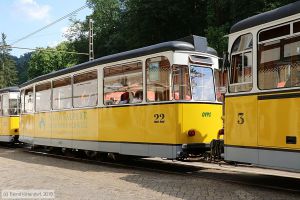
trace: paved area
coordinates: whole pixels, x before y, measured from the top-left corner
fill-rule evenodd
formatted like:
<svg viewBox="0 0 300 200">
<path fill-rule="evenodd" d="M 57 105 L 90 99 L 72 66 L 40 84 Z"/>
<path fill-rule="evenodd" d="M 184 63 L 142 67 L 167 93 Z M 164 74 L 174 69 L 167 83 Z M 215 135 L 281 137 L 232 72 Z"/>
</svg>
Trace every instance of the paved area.
<svg viewBox="0 0 300 200">
<path fill-rule="evenodd" d="M 241 184 L 206 178 L 193 176 L 154 172 L 120 167 L 113 167 L 73 161 L 43 156 L 24 152 L 20 149 L 6 149 L 0 147 L 0 190 L 49 190 L 54 190 L 56 199 L 123 199 L 127 200 L 138 199 L 199 199 L 203 200 L 216 199 L 268 199 L 283 199 L 300 199 L 300 193 L 282 191 L 271 189 L 265 189 L 254 186 L 246 186 Z"/>
</svg>

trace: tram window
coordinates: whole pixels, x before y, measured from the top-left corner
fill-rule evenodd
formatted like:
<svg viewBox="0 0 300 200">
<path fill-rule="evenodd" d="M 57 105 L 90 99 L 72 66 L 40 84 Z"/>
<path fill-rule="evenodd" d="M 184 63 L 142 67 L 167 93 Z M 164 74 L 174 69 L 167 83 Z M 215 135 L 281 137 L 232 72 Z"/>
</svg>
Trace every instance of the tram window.
<svg viewBox="0 0 300 200">
<path fill-rule="evenodd" d="M 293 24 L 293 32 L 295 33 L 299 33 L 300 31 L 300 21 L 296 22 Z"/>
<path fill-rule="evenodd" d="M 8 116 L 9 114 L 9 95 L 7 94 L 3 94 L 2 98 L 2 102 L 3 116 Z"/>
<path fill-rule="evenodd" d="M 172 95 L 170 95 L 171 87 L 171 69 L 169 60 L 166 57 L 162 56 L 161 57 L 157 57 L 148 59 L 146 61 L 146 65 L 147 83 L 146 81 L 147 87 L 147 100 L 148 102 L 152 102 L 167 101 L 172 100 Z"/>
<path fill-rule="evenodd" d="M 215 69 L 214 72 L 215 81 L 216 93 L 216 97 L 218 102 L 223 102 L 224 100 L 224 94 L 226 93 L 227 77 L 227 71 L 223 71 Z"/>
<path fill-rule="evenodd" d="M 190 80 L 189 75 L 189 70 L 188 66 L 182 66 L 174 65 L 172 71 L 173 69 L 173 98 L 176 100 L 191 100 Z"/>
<path fill-rule="evenodd" d="M 33 92 L 33 88 L 31 87 L 32 88 L 25 89 L 24 100 L 24 113 L 32 113 L 34 111 Z"/>
<path fill-rule="evenodd" d="M 62 79 L 53 81 L 53 92 L 52 101 L 53 105 L 52 105 L 54 110 L 67 109 L 72 107 L 72 93 L 71 78 L 66 78 Z"/>
<path fill-rule="evenodd" d="M 97 76 L 97 70 L 96 70 L 82 74 L 74 76 L 73 91 L 73 103 L 74 107 L 83 107 L 96 106 L 97 104 L 98 97 Z"/>
<path fill-rule="evenodd" d="M 9 95 L 9 115 L 18 115 L 19 113 L 19 93 L 17 92 L 10 92 Z"/>
<path fill-rule="evenodd" d="M 104 68 L 104 104 L 107 105 L 126 104 L 141 103 L 143 100 L 143 83 L 142 66 L 142 62 L 135 63 L 125 64 L 119 66 L 109 67 Z"/>
<path fill-rule="evenodd" d="M 51 109 L 51 84 L 49 81 L 48 83 L 40 84 L 42 85 L 37 85 L 35 88 L 35 98 L 36 108 L 36 112 L 43 111 L 50 111 Z"/>
<path fill-rule="evenodd" d="M 252 88 L 252 63 L 253 65 L 252 56 L 252 36 L 251 34 L 247 34 L 241 36 L 234 42 L 231 54 L 231 62 L 229 91 L 232 92 L 250 91 Z"/>
<path fill-rule="evenodd" d="M 215 92 L 213 75 L 213 71 L 211 68 L 205 67 L 195 66 L 191 66 L 190 72 L 191 82 L 191 88 L 193 99 L 193 100 L 198 101 L 215 101 Z"/>
<path fill-rule="evenodd" d="M 259 42 L 260 42 L 276 38 L 287 35 L 291 34 L 290 33 L 290 24 L 286 24 L 288 25 L 285 25 L 271 29 L 264 31 L 262 31 L 259 35 Z"/>
<path fill-rule="evenodd" d="M 293 38 L 283 39 L 275 41 L 271 43 L 263 43 L 259 45 L 258 56 L 258 87 L 261 89 L 269 89 L 284 88 L 300 86 L 300 37 L 295 37 Z"/>
</svg>

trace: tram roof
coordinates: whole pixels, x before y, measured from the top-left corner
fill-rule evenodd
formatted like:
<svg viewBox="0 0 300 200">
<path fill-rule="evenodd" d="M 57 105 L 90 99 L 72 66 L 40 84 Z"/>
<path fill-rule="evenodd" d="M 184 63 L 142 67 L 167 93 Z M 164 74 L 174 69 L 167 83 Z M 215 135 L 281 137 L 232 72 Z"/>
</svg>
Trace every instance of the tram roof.
<svg viewBox="0 0 300 200">
<path fill-rule="evenodd" d="M 291 3 L 273 10 L 256 15 L 243 20 L 238 22 L 231 27 L 230 32 L 230 33 L 234 33 L 243 30 L 259 25 L 267 23 L 273 21 L 290 16 L 296 14 L 300 13 L 300 1 L 296 1 L 298 2 Z"/>
<path fill-rule="evenodd" d="M 165 42 L 145 47 L 127 51 L 102 57 L 98 58 L 94 60 L 79 64 L 72 67 L 67 68 L 37 77 L 31 80 L 20 85 L 20 87 L 24 87 L 37 82 L 57 77 L 66 74 L 86 69 L 97 65 L 124 60 L 147 55 L 167 51 L 173 51 L 177 50 L 190 51 L 197 51 L 196 45 L 192 44 L 191 40 L 187 40 L 183 37 L 183 41 L 173 41 Z M 210 54 L 215 55 L 216 51 L 210 47 L 206 47 L 206 53 Z M 189 37 L 200 37 L 198 36 L 190 36 L 186 38 L 191 39 Z M 206 40 L 206 38 L 201 38 Z"/>
<path fill-rule="evenodd" d="M 9 87 L 0 89 L 0 95 L 1 93 L 12 92 L 19 92 L 19 90 L 20 92 L 19 87 L 15 86 L 13 87 Z"/>
</svg>

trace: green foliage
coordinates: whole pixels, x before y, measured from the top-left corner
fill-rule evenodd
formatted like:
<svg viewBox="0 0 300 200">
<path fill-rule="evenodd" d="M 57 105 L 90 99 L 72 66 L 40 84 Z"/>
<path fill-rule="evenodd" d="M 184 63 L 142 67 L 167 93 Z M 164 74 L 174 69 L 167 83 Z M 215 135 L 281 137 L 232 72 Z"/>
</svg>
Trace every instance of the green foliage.
<svg viewBox="0 0 300 200">
<path fill-rule="evenodd" d="M 64 52 L 62 51 L 70 51 L 74 50 L 69 42 L 61 42 L 56 48 L 52 48 L 48 47 L 45 49 L 41 48 L 40 50 L 34 52 L 31 56 L 31 58 L 29 62 L 28 71 L 28 75 L 29 79 L 35 78 L 35 77 L 55 71 L 78 64 L 77 63 L 77 55 Z"/>
<path fill-rule="evenodd" d="M 224 36 L 228 34 L 232 25 L 241 20 L 254 15 L 279 7 L 295 1 L 296 0 L 187 0 L 87 0 L 88 5 L 94 11 L 91 15 L 86 17 L 85 21 L 72 20 L 72 24 L 67 35 L 68 42 L 64 42 L 55 48 L 46 48 L 46 50 L 57 50 L 83 52 L 88 52 L 89 48 L 89 39 L 88 34 L 90 17 L 94 22 L 94 48 L 95 58 L 162 42 L 179 39 L 188 35 L 198 35 L 207 37 L 210 46 L 216 49 L 220 56 L 227 50 L 227 45 L 228 39 Z M 88 61 L 88 56 L 82 55 L 74 55 L 57 52 L 36 51 L 29 55 L 25 55 L 20 58 L 23 62 L 17 60 L 17 66 L 20 83 L 32 78 L 79 63 Z"/>
<path fill-rule="evenodd" d="M 15 62 L 10 55 L 10 53 L 8 53 L 12 50 L 8 48 L 6 41 L 6 36 L 3 32 L 1 36 L 0 49 L 0 88 L 3 88 L 13 86 L 17 84 L 18 80 L 16 68 L 16 64 Z"/>
</svg>

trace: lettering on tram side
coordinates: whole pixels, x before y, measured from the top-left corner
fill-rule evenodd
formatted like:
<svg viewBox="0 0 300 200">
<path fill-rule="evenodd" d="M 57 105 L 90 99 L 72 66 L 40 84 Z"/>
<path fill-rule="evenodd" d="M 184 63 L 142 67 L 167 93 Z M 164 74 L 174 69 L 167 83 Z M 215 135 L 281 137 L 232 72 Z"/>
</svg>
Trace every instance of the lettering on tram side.
<svg viewBox="0 0 300 200">
<path fill-rule="evenodd" d="M 42 117 L 39 122 L 39 128 L 42 129 L 46 129 L 48 124 L 48 127 L 51 123 L 52 125 L 52 129 L 66 129 L 70 128 L 77 129 L 84 129 L 88 128 L 87 121 L 88 123 L 87 116 L 87 112 L 86 111 L 80 112 L 72 113 L 72 112 L 64 114 L 54 116 L 50 115 L 50 118 L 48 118 L 52 123 L 49 122 L 48 123 L 47 118 L 44 118 Z"/>
<path fill-rule="evenodd" d="M 211 117 L 211 112 L 202 112 L 202 117 Z"/>
<path fill-rule="evenodd" d="M 245 120 L 244 119 L 244 113 L 238 113 L 238 119 L 237 123 L 240 124 L 244 124 Z"/>
<path fill-rule="evenodd" d="M 161 114 L 154 114 L 154 123 L 165 123 L 165 116 L 162 112 Z"/>
</svg>

